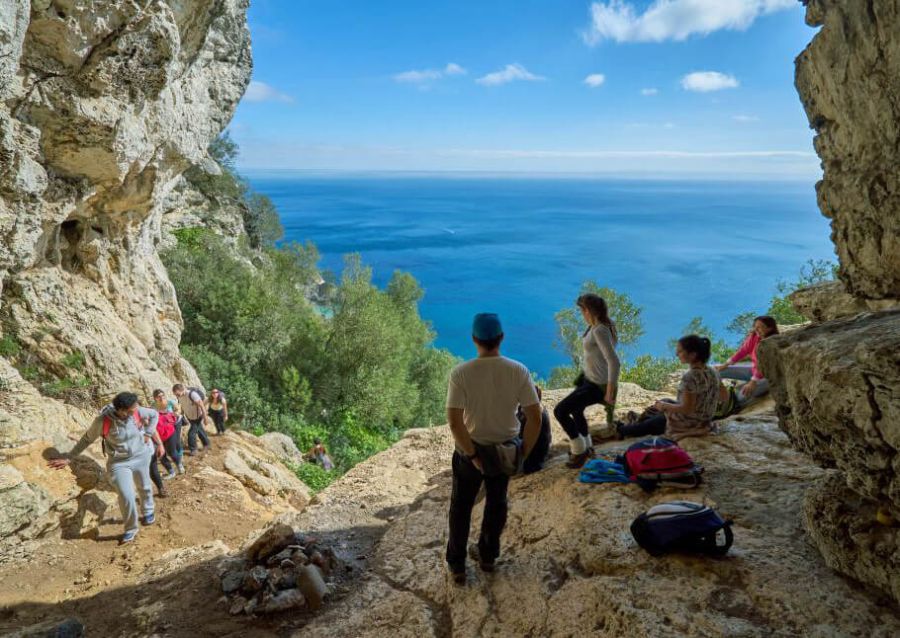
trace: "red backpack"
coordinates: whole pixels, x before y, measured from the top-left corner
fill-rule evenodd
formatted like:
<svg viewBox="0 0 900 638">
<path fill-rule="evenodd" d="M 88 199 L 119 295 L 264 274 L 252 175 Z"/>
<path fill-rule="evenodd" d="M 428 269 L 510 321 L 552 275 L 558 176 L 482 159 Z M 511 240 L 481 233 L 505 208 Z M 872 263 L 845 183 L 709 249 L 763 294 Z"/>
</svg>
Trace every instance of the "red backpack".
<svg viewBox="0 0 900 638">
<path fill-rule="evenodd" d="M 161 441 L 167 441 L 174 433 L 175 429 L 175 425 L 178 419 L 178 415 L 172 412 L 160 412 L 157 427 L 157 432 Z"/>
<path fill-rule="evenodd" d="M 703 468 L 694 463 L 690 455 L 673 441 L 663 437 L 654 437 L 636 443 L 629 447 L 622 459 L 626 474 L 648 492 L 662 485 L 670 485 L 682 487 L 695 487 L 700 485 Z"/>
<path fill-rule="evenodd" d="M 102 429 L 102 448 L 104 455 L 108 455 L 107 443 L 106 443 L 112 423 L 112 418 L 108 415 L 104 415 Z M 132 417 L 136 426 L 139 430 L 141 428 L 142 420 L 140 416 L 139 410 L 136 409 L 133 413 Z"/>
</svg>

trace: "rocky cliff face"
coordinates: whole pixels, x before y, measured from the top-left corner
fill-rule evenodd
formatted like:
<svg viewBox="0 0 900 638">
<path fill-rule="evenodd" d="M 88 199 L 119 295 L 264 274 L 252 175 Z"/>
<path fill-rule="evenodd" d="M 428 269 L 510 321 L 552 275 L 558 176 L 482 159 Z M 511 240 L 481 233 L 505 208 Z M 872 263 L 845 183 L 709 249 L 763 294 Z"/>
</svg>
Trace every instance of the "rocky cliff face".
<svg viewBox="0 0 900 638">
<path fill-rule="evenodd" d="M 798 292 L 792 299 L 816 324 L 763 342 L 761 361 L 764 373 L 770 379 L 781 424 L 794 445 L 824 466 L 839 470 L 810 491 L 803 516 L 809 535 L 830 566 L 884 591 L 900 602 L 900 531 L 889 519 L 900 520 L 900 237 L 900 81 L 900 2 L 889 0 L 861 2 L 809 0 L 807 23 L 823 27 L 797 61 L 797 87 L 816 133 L 816 148 L 823 161 L 824 178 L 818 187 L 821 212 L 832 219 L 833 238 L 840 258 L 840 282 Z"/>
<path fill-rule="evenodd" d="M 832 220 L 832 237 L 840 258 L 841 277 L 854 296 L 873 299 L 900 298 L 900 173 L 896 170 L 900 160 L 900 103 L 897 80 L 900 75 L 900 41 L 897 36 L 900 23 L 900 4 L 895 0 L 873 0 L 850 2 L 839 0 L 808 0 L 807 24 L 823 27 L 797 61 L 796 85 L 810 122 L 816 133 L 815 146 L 824 166 L 824 178 L 818 188 L 819 205 L 823 214 Z"/>
<path fill-rule="evenodd" d="M 0 449 L 4 463 L 35 455 L 37 447 L 67 444 L 71 433 L 85 427 L 91 414 L 46 396 L 47 381 L 76 378 L 94 403 L 128 387 L 144 394 L 177 380 L 197 383 L 195 371 L 179 356 L 181 317 L 173 288 L 158 257 L 165 203 L 188 165 L 209 163 L 205 149 L 229 120 L 249 80 L 251 65 L 249 34 L 246 23 L 247 0 L 92 0 L 0 0 L 0 315 L 3 344 L 0 361 Z M 1 522 L 0 531 L 45 515 L 57 496 L 39 477 L 6 472 L 0 485 L 0 520 L 11 511 L 14 496 L 19 508 L 14 520 Z"/>
<path fill-rule="evenodd" d="M 130 382 L 146 390 L 175 378 L 193 380 L 192 370 L 178 355 L 181 320 L 174 293 L 157 255 L 164 198 L 189 164 L 206 162 L 206 146 L 226 125 L 248 81 L 251 66 L 245 0 L 202 0 L 190 3 L 128 0 L 92 2 L 1 0 L 0 5 L 0 224 L 3 330 L 34 355 L 37 366 L 58 372 L 66 355 L 78 351 L 85 357 L 84 374 L 106 394 Z"/>
</svg>

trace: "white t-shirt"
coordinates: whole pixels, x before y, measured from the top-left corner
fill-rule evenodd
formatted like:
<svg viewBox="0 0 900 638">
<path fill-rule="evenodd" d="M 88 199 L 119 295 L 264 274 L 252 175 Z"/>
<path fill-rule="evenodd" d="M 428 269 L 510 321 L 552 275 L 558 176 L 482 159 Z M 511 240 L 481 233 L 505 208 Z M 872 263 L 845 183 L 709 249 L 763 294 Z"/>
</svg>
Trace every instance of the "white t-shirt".
<svg viewBox="0 0 900 638">
<path fill-rule="evenodd" d="M 516 417 L 517 406 L 529 407 L 539 402 L 534 384 L 526 366 L 507 357 L 497 356 L 473 359 L 458 365 L 451 371 L 448 389 L 447 407 L 463 409 L 465 426 L 475 442 L 486 445 L 508 441 L 518 435 L 520 424 Z"/>
</svg>

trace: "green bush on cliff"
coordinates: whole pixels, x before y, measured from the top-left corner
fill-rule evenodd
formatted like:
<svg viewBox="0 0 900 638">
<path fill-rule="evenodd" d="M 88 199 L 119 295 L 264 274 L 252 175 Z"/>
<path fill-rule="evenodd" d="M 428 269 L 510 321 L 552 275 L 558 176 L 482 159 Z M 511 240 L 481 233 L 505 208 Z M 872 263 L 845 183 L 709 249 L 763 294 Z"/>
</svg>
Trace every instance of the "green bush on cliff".
<svg viewBox="0 0 900 638">
<path fill-rule="evenodd" d="M 389 445 L 407 428 L 443 422 L 447 374 L 455 359 L 448 353 L 431 348 L 435 334 L 417 313 L 422 290 L 410 275 L 397 272 L 383 291 L 373 284 L 371 270 L 363 266 L 358 257 L 349 257 L 341 279 L 323 308 L 312 305 L 307 291 L 318 282 L 317 253 L 312 245 L 291 244 L 254 253 L 233 247 L 212 232 L 194 229 L 177 231 L 178 245 L 162 255 L 178 294 L 185 326 L 182 337 L 182 353 L 195 366 L 206 387 L 221 387 L 230 401 L 230 415 L 248 429 L 285 432 L 305 451 L 317 436 L 331 449 L 339 473 Z"/>
</svg>

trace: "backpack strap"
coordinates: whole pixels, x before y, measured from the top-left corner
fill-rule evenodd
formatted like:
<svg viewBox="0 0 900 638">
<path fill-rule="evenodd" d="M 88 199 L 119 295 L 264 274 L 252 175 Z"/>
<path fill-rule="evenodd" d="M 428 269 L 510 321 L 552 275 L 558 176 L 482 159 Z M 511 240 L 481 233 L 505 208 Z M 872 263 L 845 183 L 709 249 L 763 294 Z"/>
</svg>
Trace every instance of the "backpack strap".
<svg viewBox="0 0 900 638">
<path fill-rule="evenodd" d="M 733 532 L 731 528 L 732 524 L 732 520 L 726 520 L 720 529 L 724 534 L 724 545 L 717 545 L 718 530 L 710 534 L 704 538 L 705 552 L 711 555 L 718 556 L 725 556 L 733 545 Z"/>
<path fill-rule="evenodd" d="M 104 439 L 108 438 L 109 432 L 111 427 L 112 421 L 111 417 L 108 415 L 104 415 L 103 419 L 102 434 L 102 438 Z M 132 417 L 137 428 L 140 429 L 142 426 L 142 422 L 138 408 L 133 413 Z"/>
</svg>

